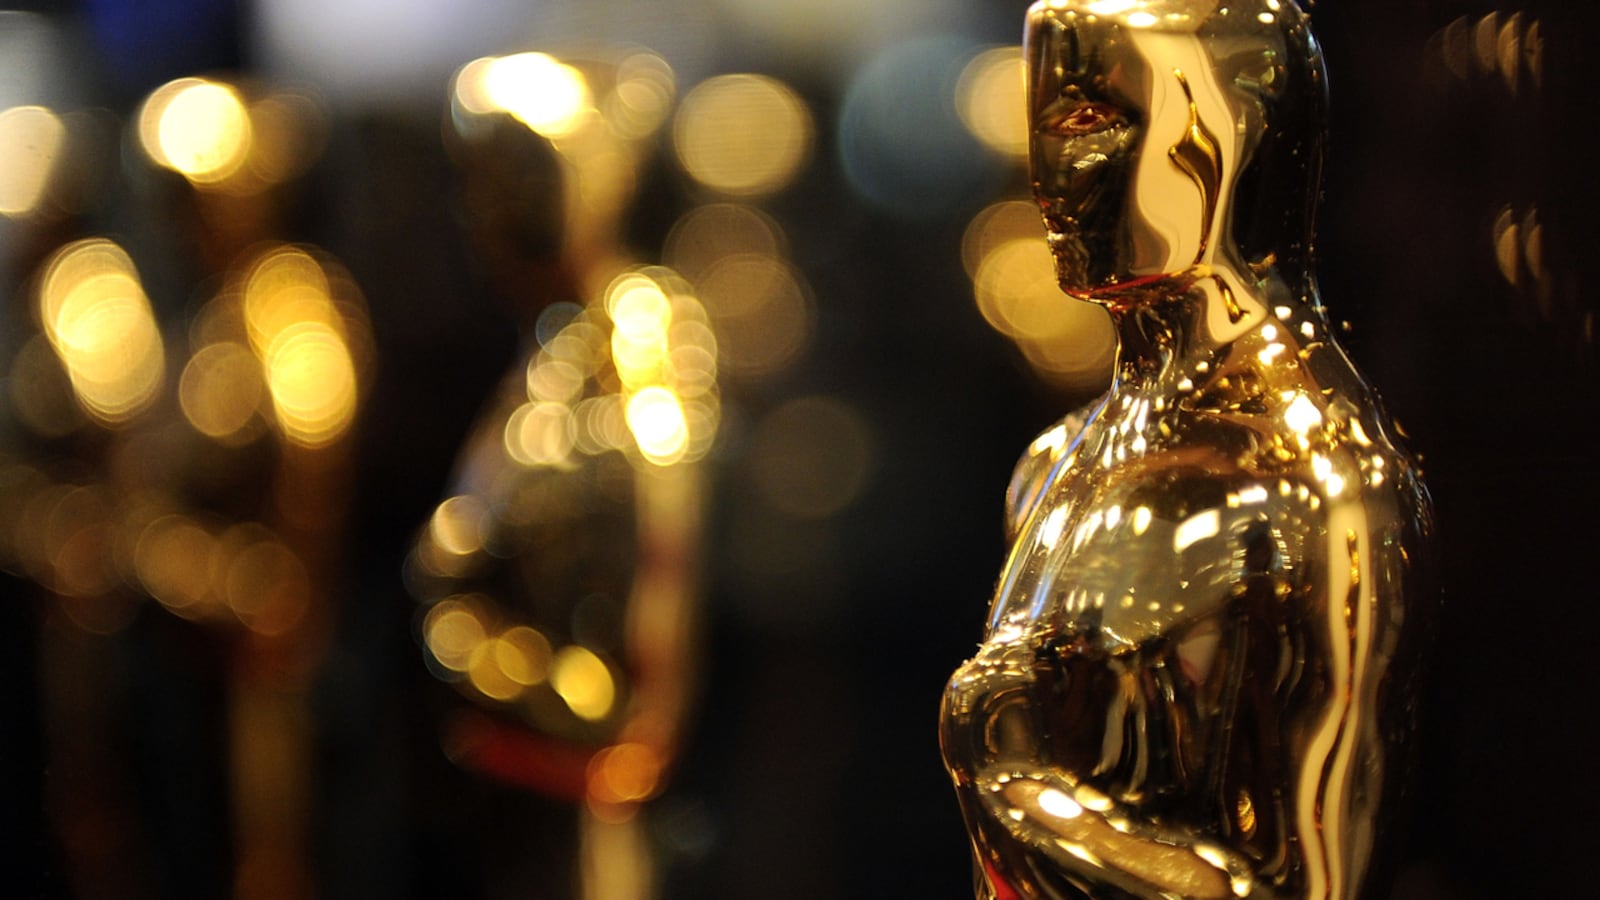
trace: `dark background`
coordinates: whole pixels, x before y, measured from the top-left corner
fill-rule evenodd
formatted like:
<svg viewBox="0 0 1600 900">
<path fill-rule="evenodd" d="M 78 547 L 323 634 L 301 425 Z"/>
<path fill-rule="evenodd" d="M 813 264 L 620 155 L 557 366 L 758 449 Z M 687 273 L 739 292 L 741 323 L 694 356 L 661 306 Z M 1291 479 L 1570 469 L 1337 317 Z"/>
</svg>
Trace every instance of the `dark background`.
<svg viewBox="0 0 1600 900">
<path fill-rule="evenodd" d="M 1586 882 L 1600 829 L 1591 646 L 1600 615 L 1591 567 L 1597 482 L 1595 297 L 1584 280 L 1598 239 L 1590 48 L 1600 17 L 1591 3 L 1322 0 L 1312 15 L 1331 73 L 1333 122 L 1319 241 L 1321 284 L 1333 319 L 1351 323 L 1342 340 L 1409 434 L 1437 504 L 1445 601 L 1436 639 L 1414 825 L 1391 839 L 1409 846 L 1399 897 L 1573 897 Z M 787 79 L 810 102 L 820 135 L 809 169 L 764 208 L 783 225 L 817 303 L 818 331 L 803 360 L 775 380 L 725 389 L 732 410 L 713 471 L 705 685 L 682 770 L 649 815 L 666 840 L 668 897 L 970 897 L 966 840 L 936 748 L 936 709 L 945 678 L 973 648 L 1001 553 L 1000 502 L 1011 463 L 1032 436 L 1084 397 L 1049 387 L 978 314 L 959 257 L 961 230 L 982 205 L 1026 190 L 1019 173 L 996 161 L 988 186 L 912 216 L 865 200 L 842 174 L 832 135 L 843 98 L 837 78 L 725 22 L 712 34 L 660 36 L 664 43 L 698 41 L 700 75 L 749 69 Z M 314 680 L 315 870 L 321 897 L 485 897 L 528 857 L 541 805 L 452 768 L 439 750 L 437 724 L 452 700 L 425 672 L 399 567 L 409 539 L 442 494 L 452 459 L 479 404 L 518 352 L 514 321 L 481 287 L 446 199 L 453 188 L 433 99 L 391 99 L 343 106 L 286 238 L 316 242 L 347 264 L 369 301 L 382 366 L 363 426 L 346 595 L 329 660 Z M 126 882 L 126 896 L 214 897 L 226 894 L 231 868 L 215 649 L 154 607 L 102 647 L 112 660 L 136 814 L 117 825 L 144 835 L 152 859 Z M 812 563 L 780 578 L 753 579 L 717 547 L 785 524 L 763 519 L 741 466 L 741 427 L 789 399 L 814 393 L 844 399 L 871 424 L 875 465 L 860 499 L 817 532 L 794 531 Z M 123 116 L 164 80 L 197 71 L 254 70 L 253 9 L 220 1 L 32 3 L 74 33 L 81 104 Z M 53 770 L 40 741 L 37 633 L 64 625 L 18 581 L 0 599 L 3 706 L 0 895 L 72 897 L 71 866 L 43 812 Z M 85 234 L 114 232 L 183 260 L 166 210 L 113 185 L 83 225 Z M 693 193 L 666 160 L 646 182 L 629 236 L 647 258 Z M 1024 1 L 973 3 L 949 20 L 908 25 L 980 42 L 1015 42 Z M 592 22 L 628 31 L 650 5 L 614 3 Z M 1478 38 L 1517 36 L 1513 78 Z M 1520 237 L 1502 243 L 1504 221 L 1518 223 Z"/>
</svg>

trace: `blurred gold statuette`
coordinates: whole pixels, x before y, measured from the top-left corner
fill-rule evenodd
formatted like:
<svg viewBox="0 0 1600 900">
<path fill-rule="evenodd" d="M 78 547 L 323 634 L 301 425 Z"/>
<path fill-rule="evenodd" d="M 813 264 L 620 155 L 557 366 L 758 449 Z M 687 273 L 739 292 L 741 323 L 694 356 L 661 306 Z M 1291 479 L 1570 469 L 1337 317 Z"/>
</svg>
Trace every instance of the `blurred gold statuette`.
<svg viewBox="0 0 1600 900">
<path fill-rule="evenodd" d="M 1028 11 L 1026 41 L 1031 175 L 1063 291 L 1108 309 L 1120 340 L 1114 379 L 1106 397 L 1043 434 L 1024 455 L 1007 501 L 1012 547 L 995 591 L 983 646 L 951 679 L 943 702 L 941 739 L 975 852 L 979 898 L 1161 897 L 1220 898 L 1352 898 L 1385 896 L 1408 735 L 1414 728 L 1419 649 L 1430 611 L 1424 569 L 1431 524 L 1427 494 L 1372 392 L 1332 338 L 1318 297 L 1309 250 L 1323 139 L 1325 80 L 1319 48 L 1291 0 L 1045 0 Z"/>
<path fill-rule="evenodd" d="M 416 540 L 409 567 L 412 591 L 423 604 L 418 628 L 430 669 L 465 700 L 441 722 L 443 749 L 463 768 L 559 802 L 539 805 L 540 854 L 517 862 L 545 896 L 645 900 L 658 892 L 650 838 L 638 813 L 668 782 L 693 694 L 702 478 L 700 464 L 712 447 L 720 416 L 717 346 L 706 311 L 685 279 L 664 267 L 634 265 L 622 243 L 623 225 L 656 131 L 668 120 L 677 90 L 666 60 L 645 50 L 616 49 L 595 60 L 533 51 L 474 60 L 457 72 L 450 95 L 448 142 L 459 169 L 466 228 L 490 288 L 527 323 L 527 348 L 459 451 L 454 481 Z"/>
</svg>

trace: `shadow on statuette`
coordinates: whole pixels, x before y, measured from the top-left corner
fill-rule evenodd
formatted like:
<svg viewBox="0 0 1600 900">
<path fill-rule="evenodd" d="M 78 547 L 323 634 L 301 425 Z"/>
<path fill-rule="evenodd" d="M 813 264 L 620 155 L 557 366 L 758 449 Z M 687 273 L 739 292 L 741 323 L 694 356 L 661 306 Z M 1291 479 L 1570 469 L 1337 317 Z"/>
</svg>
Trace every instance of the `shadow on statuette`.
<svg viewBox="0 0 1600 900">
<path fill-rule="evenodd" d="M 1434 606 L 1425 571 L 1431 524 L 1427 492 L 1376 398 L 1329 333 L 1312 272 L 1310 241 L 1324 131 L 1325 72 L 1304 14 L 1290 0 L 1046 0 L 1027 13 L 1031 175 L 1064 292 L 1109 309 L 1121 343 L 1110 393 L 1033 443 L 1008 498 L 1012 547 L 999 580 L 981 649 L 952 676 L 943 701 L 941 739 L 975 852 L 979 898 L 1361 898 L 1386 896 L 1418 697 L 1419 655 Z"/>
</svg>

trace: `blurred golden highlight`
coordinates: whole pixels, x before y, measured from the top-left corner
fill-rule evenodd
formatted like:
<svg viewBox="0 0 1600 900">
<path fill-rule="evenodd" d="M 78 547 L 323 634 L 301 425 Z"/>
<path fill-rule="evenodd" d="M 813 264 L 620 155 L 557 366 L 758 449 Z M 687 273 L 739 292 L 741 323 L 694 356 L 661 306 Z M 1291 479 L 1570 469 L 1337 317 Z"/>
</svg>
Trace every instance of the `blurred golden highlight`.
<svg viewBox="0 0 1600 900">
<path fill-rule="evenodd" d="M 573 712 L 581 718 L 591 721 L 601 721 L 611 714 L 616 697 L 615 681 L 605 662 L 588 649 L 575 645 L 562 648 L 556 655 L 550 677 L 552 686 Z"/>
<path fill-rule="evenodd" d="M 252 135 L 250 119 L 243 100 L 232 86 L 200 78 L 182 78 L 158 88 L 146 101 L 139 114 L 138 130 L 142 146 L 153 161 L 184 176 L 196 185 L 212 185 L 223 181 L 240 169 L 251 147 Z"/>
<path fill-rule="evenodd" d="M 868 483 L 875 467 L 876 447 L 869 425 L 863 416 L 847 404 L 830 396 L 801 397 L 780 407 L 764 419 L 754 434 L 749 457 L 752 479 L 765 500 L 784 514 L 805 519 L 820 519 L 835 515 L 856 501 Z"/>
<path fill-rule="evenodd" d="M 364 320 L 354 309 L 349 316 L 342 312 L 333 295 L 334 284 L 323 264 L 300 248 L 278 247 L 262 252 L 244 280 L 243 313 L 251 345 L 263 365 L 264 377 L 279 427 L 289 441 L 310 448 L 325 447 L 342 437 L 353 423 L 358 403 L 359 381 L 355 353 L 351 345 L 352 329 L 363 330 Z"/>
<path fill-rule="evenodd" d="M 437 602 L 428 612 L 424 620 L 422 632 L 428 650 L 437 661 L 447 669 L 459 673 L 466 673 L 470 667 L 472 654 L 487 638 L 486 628 L 477 611 L 475 599 L 468 596 L 457 596 Z"/>
<path fill-rule="evenodd" d="M 165 359 L 161 335 L 131 259 L 119 246 L 105 239 L 86 239 L 61 248 L 48 262 L 38 295 L 38 315 L 46 335 L 69 376 L 75 396 L 84 409 L 103 423 L 115 425 L 129 420 L 152 404 L 163 382 Z"/>
<path fill-rule="evenodd" d="M 606 120 L 620 137 L 632 140 L 647 137 L 659 127 L 668 115 L 676 96 L 676 79 L 671 67 L 664 59 L 652 53 L 638 53 L 624 59 L 617 67 L 615 88 L 603 102 L 601 110 Z"/>
<path fill-rule="evenodd" d="M 658 465 L 670 465 L 682 459 L 688 447 L 689 429 L 681 402 L 674 392 L 662 386 L 653 386 L 636 393 L 627 403 L 626 420 L 641 452 L 650 461 Z"/>
<path fill-rule="evenodd" d="M 719 353 L 703 307 L 678 276 L 663 268 L 625 273 L 614 280 L 605 293 L 605 309 L 612 321 L 611 359 L 622 388 L 622 417 L 635 446 L 648 464 L 666 466 L 702 458 L 712 443 L 721 416 L 715 388 Z M 587 419 L 575 428 L 580 446 L 617 443 L 600 432 L 601 421 Z M 584 408 L 586 413 L 604 411 Z"/>
<path fill-rule="evenodd" d="M 664 261 L 697 284 L 711 267 L 727 257 L 743 254 L 779 258 L 786 252 L 787 241 L 779 224 L 767 214 L 751 206 L 727 203 L 716 203 L 694 208 L 675 223 L 665 242 Z"/>
<path fill-rule="evenodd" d="M 260 410 L 266 391 L 259 365 L 247 346 L 231 341 L 220 341 L 203 347 L 192 356 L 180 377 L 179 400 L 184 416 L 197 431 L 213 439 L 228 442 L 244 434 Z"/>
<path fill-rule="evenodd" d="M 805 164 L 811 151 L 814 130 L 810 113 L 803 100 L 788 86 L 764 75 L 732 74 L 713 77 L 694 88 L 684 99 L 675 122 L 673 140 L 675 151 L 686 172 L 705 187 L 730 195 L 748 197 L 771 194 L 787 186 Z"/>
<path fill-rule="evenodd" d="M 267 380 L 280 426 L 291 441 L 309 447 L 325 446 L 342 436 L 353 420 L 356 407 L 356 377 L 353 364 L 340 334 L 324 324 L 307 322 L 291 326 L 275 338 L 265 354 Z"/>
<path fill-rule="evenodd" d="M 139 144 L 153 163 L 183 176 L 198 189 L 240 195 L 253 194 L 299 175 L 319 153 L 327 125 L 319 105 L 309 97 L 293 93 L 278 93 L 252 102 L 238 85 L 191 76 L 170 82 L 153 91 L 138 111 L 136 128 Z"/>
<path fill-rule="evenodd" d="M 576 423 L 570 409 L 561 403 L 530 403 L 517 408 L 508 420 L 505 435 L 505 444 L 508 454 L 516 461 L 527 466 L 559 466 L 567 462 L 576 443 Z"/>
<path fill-rule="evenodd" d="M 1103 388 L 1114 360 L 1115 336 L 1108 314 L 1092 304 L 1065 296 L 1058 287 L 1054 261 L 1041 233 L 1037 209 L 1018 200 L 990 206 L 975 218 L 963 239 L 963 259 L 973 279 L 978 308 L 991 326 L 1014 341 L 1032 367 L 1046 379 L 1073 390 L 1091 391 Z"/>
<path fill-rule="evenodd" d="M 488 512 L 482 502 L 473 496 L 463 495 L 450 498 L 439 505 L 429 523 L 429 534 L 435 545 L 445 552 L 455 556 L 465 556 L 478 552 L 481 548 L 483 521 Z"/>
<path fill-rule="evenodd" d="M 456 98 L 463 108 L 475 114 L 506 112 L 536 132 L 550 138 L 566 137 L 580 130 L 594 111 L 592 95 L 586 79 L 580 71 L 544 53 L 528 52 L 500 57 L 488 57 L 476 60 L 464 67 L 456 77 Z M 640 102 L 647 105 L 647 101 L 640 95 Z"/>
<path fill-rule="evenodd" d="M 655 794 L 660 784 L 664 766 L 660 756 L 648 746 L 638 743 L 624 743 L 601 750 L 593 757 L 588 768 L 588 789 L 590 800 L 605 804 L 637 803 L 648 799 Z"/>
<path fill-rule="evenodd" d="M 810 338 L 813 327 L 812 303 L 796 271 L 777 257 L 743 254 L 727 257 L 711 267 L 702 279 L 700 289 L 707 312 L 723 336 L 721 355 L 724 366 L 732 373 L 748 376 L 768 375 L 781 369 L 796 359 Z"/>
<path fill-rule="evenodd" d="M 956 106 L 958 114 L 971 133 L 987 146 L 999 153 L 1020 160 L 1027 155 L 1027 129 L 1024 92 L 1025 88 L 1022 53 L 1019 45 L 991 49 L 980 54 L 964 68 L 956 87 Z"/>
<path fill-rule="evenodd" d="M 0 112 L 0 214 L 17 219 L 28 216 L 38 209 L 47 191 L 66 137 L 66 129 L 61 120 L 50 110 L 39 106 L 19 106 Z"/>
</svg>

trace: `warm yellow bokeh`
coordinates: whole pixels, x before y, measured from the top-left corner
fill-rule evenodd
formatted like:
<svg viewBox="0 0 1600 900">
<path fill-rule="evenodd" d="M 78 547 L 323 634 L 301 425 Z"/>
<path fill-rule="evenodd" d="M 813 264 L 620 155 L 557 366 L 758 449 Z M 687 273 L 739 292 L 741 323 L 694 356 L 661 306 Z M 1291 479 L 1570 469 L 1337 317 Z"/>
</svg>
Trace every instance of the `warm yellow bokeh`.
<svg viewBox="0 0 1600 900">
<path fill-rule="evenodd" d="M 266 350 L 265 363 L 267 382 L 279 424 L 289 440 L 308 447 L 322 447 L 340 438 L 354 421 L 357 397 L 357 380 L 353 362 L 342 336 L 329 326 L 316 322 L 303 322 L 285 329 Z"/>
<path fill-rule="evenodd" d="M 669 351 L 668 330 L 672 322 L 672 303 L 658 283 L 641 274 L 631 273 L 618 278 L 606 292 L 606 308 L 613 324 L 611 345 L 613 363 L 624 385 L 632 390 L 662 381 Z"/>
<path fill-rule="evenodd" d="M 1030 237 L 1015 237 L 988 244 L 977 264 L 973 282 L 980 312 L 993 327 L 1015 341 L 1031 365 L 1049 379 L 1075 389 L 1092 390 L 1102 386 L 1115 352 L 1115 332 L 1104 309 L 1066 295 L 1058 287 L 1054 261 L 1045 241 Z"/>
<path fill-rule="evenodd" d="M 122 248 L 104 239 L 87 239 L 69 245 L 58 252 L 47 265 L 38 296 L 38 312 L 42 327 L 68 374 L 79 403 L 96 418 L 108 424 L 121 424 L 144 410 L 154 400 L 164 380 L 165 355 L 159 329 L 132 262 Z"/>
<path fill-rule="evenodd" d="M 179 173 L 198 186 L 218 185 L 238 172 L 251 151 L 253 132 L 249 113 L 238 91 L 230 85 L 199 78 L 183 78 L 158 88 L 145 102 L 139 115 L 138 131 L 143 148 L 155 163 Z"/>
<path fill-rule="evenodd" d="M 581 395 L 588 374 L 576 362 L 541 352 L 529 365 L 527 371 L 527 387 L 529 400 L 562 404 L 571 403 Z"/>
<path fill-rule="evenodd" d="M 979 266 L 991 253 L 1001 245 L 1014 240 L 1031 240 L 1044 245 L 1047 236 L 1038 204 L 1030 200 L 1007 200 L 992 204 L 977 214 L 969 224 L 963 235 L 961 252 L 963 265 L 969 278 L 976 279 Z"/>
<path fill-rule="evenodd" d="M 474 650 L 487 639 L 485 626 L 477 612 L 472 598 L 462 596 L 443 600 L 433 606 L 425 617 L 422 630 L 424 642 L 432 655 L 444 668 L 463 674 L 468 670 Z"/>
<path fill-rule="evenodd" d="M 512 459 L 525 466 L 561 466 L 567 462 L 577 442 L 577 425 L 572 410 L 564 404 L 551 402 L 532 402 L 517 408 L 508 420 L 504 435 L 505 449 Z"/>
<path fill-rule="evenodd" d="M 469 495 L 462 495 L 447 499 L 438 506 L 429 521 L 428 534 L 434 545 L 442 551 L 455 556 L 466 556 L 481 551 L 484 520 L 487 512 L 481 500 Z"/>
<path fill-rule="evenodd" d="M 759 376 L 779 371 L 796 359 L 812 334 L 812 306 L 806 290 L 794 268 L 775 257 L 752 254 L 741 254 L 725 258 L 710 268 L 701 279 L 700 294 L 708 314 L 720 332 L 719 355 L 722 366 L 736 375 Z"/>
<path fill-rule="evenodd" d="M 456 77 L 456 101 L 467 111 L 481 115 L 493 112 L 507 112 L 537 133 L 553 138 L 565 137 L 582 129 L 594 113 L 592 93 L 582 72 L 546 54 L 530 52 L 476 60 L 464 67 Z"/>
<path fill-rule="evenodd" d="M 258 634 L 275 636 L 287 633 L 303 620 L 310 606 L 311 586 L 308 573 L 297 555 L 278 540 L 263 536 L 246 544 L 231 556 L 224 577 L 224 593 L 228 606 L 242 623 Z"/>
<path fill-rule="evenodd" d="M 38 106 L 23 106 L 0 111 L 0 215 L 19 218 L 32 214 L 38 207 L 48 188 L 66 137 L 66 129 L 60 119 L 48 109 Z"/>
<path fill-rule="evenodd" d="M 733 196 L 759 196 L 773 193 L 789 185 L 809 158 L 813 137 L 812 117 L 803 100 L 787 85 L 763 75 L 733 74 L 714 77 L 700 84 L 685 97 L 674 123 L 674 145 L 678 158 L 689 175 L 708 188 Z"/>
<path fill-rule="evenodd" d="M 625 139 L 641 139 L 653 133 L 668 116 L 676 95 L 676 79 L 670 65 L 662 58 L 652 53 L 637 53 L 618 63 L 615 86 L 603 103 L 602 112 L 615 133 Z"/>
<path fill-rule="evenodd" d="M 350 343 L 352 324 L 335 303 L 332 283 L 325 268 L 306 251 L 291 247 L 279 247 L 262 254 L 244 279 L 243 308 L 250 343 L 260 359 L 278 425 L 288 440 L 306 447 L 323 447 L 343 437 L 354 421 L 359 391 L 356 351 Z"/>
<path fill-rule="evenodd" d="M 787 253 L 787 237 L 779 224 L 767 213 L 746 204 L 716 203 L 695 208 L 678 220 L 669 233 L 663 250 L 664 262 L 698 284 L 705 273 L 721 260 L 735 255 L 750 255 L 778 258 Z"/>
<path fill-rule="evenodd" d="M 525 687 L 531 687 L 542 683 L 548 678 L 553 652 L 550 642 L 542 633 L 529 626 L 515 626 L 504 631 L 495 642 L 495 659 L 500 670 L 511 680 Z"/>
<path fill-rule="evenodd" d="M 497 639 L 487 639 L 476 644 L 468 655 L 466 674 L 472 687 L 489 699 L 506 702 L 516 699 L 527 687 L 511 678 L 502 667 L 499 647 L 501 642 Z"/>
<path fill-rule="evenodd" d="M 649 799 L 660 786 L 664 766 L 660 755 L 646 745 L 637 743 L 624 743 L 602 750 L 593 757 L 588 770 L 589 792 L 591 798 L 602 803 L 615 804 L 640 802 Z"/>
<path fill-rule="evenodd" d="M 835 397 L 813 396 L 790 401 L 764 418 L 751 436 L 748 464 L 753 483 L 764 500 L 784 515 L 807 519 L 820 519 L 835 515 L 857 500 L 869 482 L 876 464 L 875 443 L 870 425 L 859 412 Z"/>
<path fill-rule="evenodd" d="M 659 286 L 644 277 L 640 276 L 621 281 L 608 295 L 607 307 L 617 333 L 625 343 L 635 345 L 659 344 L 665 341 L 672 318 L 671 302 Z"/>
<path fill-rule="evenodd" d="M 264 253 L 250 269 L 245 281 L 244 312 L 251 342 L 258 352 L 263 352 L 282 331 L 298 323 L 313 322 L 342 329 L 342 321 L 332 299 L 330 282 L 321 265 L 305 251 L 291 247 L 279 247 Z"/>
<path fill-rule="evenodd" d="M 601 294 L 601 302 L 564 323 L 527 365 L 526 401 L 512 410 L 504 422 L 503 443 L 507 456 L 525 467 L 563 467 L 574 464 L 573 453 L 593 456 L 615 450 L 638 450 L 634 462 L 646 466 L 666 466 L 703 459 L 715 440 L 721 413 L 717 389 L 718 343 L 707 314 L 685 280 L 667 268 L 648 267 L 619 274 Z"/>
<path fill-rule="evenodd" d="M 641 452 L 647 460 L 658 465 L 670 465 L 682 460 L 689 444 L 689 429 L 682 402 L 672 390 L 658 385 L 640 391 L 629 399 L 626 411 L 627 423 Z"/>
<path fill-rule="evenodd" d="M 197 431 L 219 441 L 231 441 L 244 434 L 261 407 L 266 391 L 259 363 L 247 347 L 237 342 L 221 341 L 203 347 L 196 352 L 185 367 L 179 382 L 179 400 L 184 416 Z"/>
<path fill-rule="evenodd" d="M 956 107 L 961 119 L 971 133 L 987 146 L 999 153 L 1021 160 L 1027 153 L 1027 137 L 1024 70 L 1021 47 L 1011 46 L 992 49 L 978 55 L 964 69 L 957 85 Z"/>
<path fill-rule="evenodd" d="M 616 685 L 610 670 L 604 661 L 588 649 L 575 645 L 562 648 L 557 654 L 551 670 L 550 681 L 557 693 L 577 716 L 590 721 L 601 721 L 610 715 L 616 700 Z"/>
<path fill-rule="evenodd" d="M 147 524 L 137 539 L 134 551 L 135 574 L 148 594 L 169 609 L 184 615 L 202 611 L 212 598 L 210 584 L 216 541 L 210 532 L 192 520 L 179 515 L 167 515 Z"/>
</svg>

